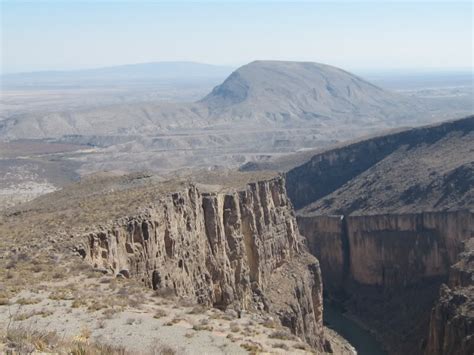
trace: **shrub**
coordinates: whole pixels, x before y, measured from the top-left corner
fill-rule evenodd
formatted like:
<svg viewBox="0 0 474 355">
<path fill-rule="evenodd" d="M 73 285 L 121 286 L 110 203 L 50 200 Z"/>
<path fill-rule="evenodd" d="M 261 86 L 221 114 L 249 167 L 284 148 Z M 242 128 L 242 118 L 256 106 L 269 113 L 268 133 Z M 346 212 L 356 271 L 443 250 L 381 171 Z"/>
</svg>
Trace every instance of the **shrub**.
<svg viewBox="0 0 474 355">
<path fill-rule="evenodd" d="M 158 319 L 163 317 L 167 316 L 167 312 L 166 311 L 162 309 L 158 309 L 155 313 L 154 318 Z"/>
<path fill-rule="evenodd" d="M 191 309 L 188 313 L 191 314 L 201 314 L 205 312 L 206 310 L 206 308 L 200 305 L 198 306 L 196 306 Z"/>
<path fill-rule="evenodd" d="M 268 336 L 273 339 L 288 340 L 293 340 L 297 339 L 295 336 L 288 332 L 283 330 L 278 330 L 273 332 Z"/>
<path fill-rule="evenodd" d="M 177 354 L 177 351 L 173 348 L 167 345 L 161 345 L 157 347 L 155 354 L 160 355 L 173 355 Z"/>
<path fill-rule="evenodd" d="M 30 305 L 39 303 L 40 301 L 39 299 L 31 298 L 19 298 L 16 302 L 17 304 L 22 305 Z"/>
</svg>

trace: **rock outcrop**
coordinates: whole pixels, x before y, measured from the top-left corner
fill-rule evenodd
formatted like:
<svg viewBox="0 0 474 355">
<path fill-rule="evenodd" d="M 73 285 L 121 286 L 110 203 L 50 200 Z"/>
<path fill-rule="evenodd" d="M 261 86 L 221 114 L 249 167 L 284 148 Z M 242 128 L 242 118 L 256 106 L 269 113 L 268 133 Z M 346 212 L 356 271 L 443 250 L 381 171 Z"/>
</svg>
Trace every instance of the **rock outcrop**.
<svg viewBox="0 0 474 355">
<path fill-rule="evenodd" d="M 465 243 L 467 249 L 460 256 L 458 262 L 451 267 L 448 284 L 441 287 L 439 299 L 432 310 L 431 314 L 428 339 L 425 354 L 430 355 L 455 354 L 474 354 L 474 238 L 472 238 Z"/>
<path fill-rule="evenodd" d="M 432 212 L 404 214 L 341 216 L 298 215 L 297 220 L 301 232 L 307 239 L 310 251 L 320 260 L 326 295 L 344 304 L 346 308 L 378 332 L 391 353 L 420 353 L 424 347 L 423 339 L 427 339 L 431 308 L 436 300 L 440 285 L 447 280 L 450 273 L 450 289 L 446 288 L 431 315 L 430 338 L 427 344 L 426 354 L 469 354 L 465 352 L 447 352 L 442 349 L 454 349 L 453 344 L 459 344 L 472 335 L 472 317 L 457 317 L 458 303 L 465 304 L 470 296 L 459 288 L 472 283 L 472 274 L 466 271 L 466 260 L 471 260 L 466 255 L 452 268 L 474 232 L 474 214 L 468 210 L 451 212 Z M 456 296 L 460 291 L 464 296 Z"/>
<path fill-rule="evenodd" d="M 320 261 L 324 276 L 331 285 L 341 284 L 343 277 L 348 277 L 352 280 L 361 284 L 379 286 L 386 288 L 407 286 L 428 277 L 447 276 L 450 266 L 454 264 L 463 249 L 463 242 L 469 238 L 474 228 L 473 214 L 469 211 L 457 211 L 455 212 L 431 212 L 407 214 L 348 216 L 318 216 L 298 215 L 297 220 L 301 232 L 307 239 L 310 250 Z"/>
<path fill-rule="evenodd" d="M 155 289 L 171 289 L 178 296 L 193 299 L 205 305 L 239 310 L 266 311 L 279 317 L 282 323 L 317 349 L 321 349 L 323 345 L 322 302 L 322 284 L 318 261 L 307 252 L 300 236 L 292 207 L 286 195 L 284 179 L 279 177 L 271 180 L 248 184 L 242 191 L 214 192 L 201 193 L 193 184 L 180 191 L 159 198 L 155 204 L 139 215 L 118 220 L 112 225 L 84 236 L 85 242 L 80 251 L 87 261 L 99 268 L 105 268 L 123 276 L 141 279 L 147 285 Z"/>
</svg>

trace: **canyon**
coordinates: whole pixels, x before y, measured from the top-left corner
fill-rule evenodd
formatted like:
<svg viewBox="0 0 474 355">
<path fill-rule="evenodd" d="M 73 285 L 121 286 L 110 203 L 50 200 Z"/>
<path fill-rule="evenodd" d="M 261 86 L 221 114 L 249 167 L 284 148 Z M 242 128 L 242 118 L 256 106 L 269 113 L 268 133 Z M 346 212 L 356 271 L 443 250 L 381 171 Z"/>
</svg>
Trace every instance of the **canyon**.
<svg viewBox="0 0 474 355">
<path fill-rule="evenodd" d="M 22 182 L 16 172 L 40 185 L 26 185 L 26 199 L 42 195 L 21 205 L 13 201 L 0 210 L 0 275 L 5 286 L 0 293 L 0 307 L 22 309 L 25 295 L 32 291 L 36 298 L 47 290 L 49 299 L 95 314 L 90 319 L 118 311 L 120 320 L 130 314 L 147 314 L 140 306 L 156 311 L 158 320 L 166 311 L 155 307 L 166 305 L 167 321 L 143 327 L 146 337 L 174 326 L 191 353 L 201 346 L 186 330 L 203 331 L 214 342 L 233 351 L 354 354 L 356 350 L 332 330 L 324 314 L 324 303 L 372 334 L 389 354 L 471 354 L 474 350 L 474 160 L 474 116 L 403 130 L 400 125 L 433 122 L 448 117 L 424 101 L 386 91 L 338 68 L 315 63 L 255 61 L 238 69 L 200 101 L 192 103 L 134 103 L 50 112 L 26 112 L 1 119 L 3 181 L 9 184 Z M 48 319 L 50 328 L 60 318 L 29 304 L 32 313 L 13 322 L 23 328 L 27 319 L 42 325 L 40 318 Z M 110 322 L 106 332 L 92 330 L 91 339 L 114 344 L 115 322 Z M 90 287 L 86 303 L 75 286 L 78 277 Z M 149 295 L 136 300 L 129 293 L 130 289 Z M 11 326 L 12 318 L 2 314 L 0 324 Z M 11 195 L 20 195 L 14 187 L 8 190 Z M 100 304 L 110 297 L 112 305 Z M 207 315 L 199 320 L 194 313 Z M 76 313 L 65 311 L 64 318 Z M 239 171 L 226 168 L 240 166 Z"/>
<path fill-rule="evenodd" d="M 320 260 L 326 297 L 344 305 L 348 310 L 376 332 L 391 353 L 430 354 L 468 354 L 473 348 L 471 311 L 461 312 L 455 317 L 464 317 L 466 325 L 461 326 L 462 332 L 455 335 L 456 339 L 442 338 L 447 331 L 436 332 L 437 321 L 445 326 L 451 323 L 440 314 L 448 308 L 446 298 L 437 305 L 430 321 L 430 311 L 437 300 L 439 287 L 452 278 L 451 266 L 460 261 L 460 255 L 464 250 L 464 244 L 474 237 L 474 214 L 466 210 L 453 212 L 427 212 L 406 214 L 348 216 L 298 215 L 298 224 L 301 232 L 307 239 L 311 252 Z M 449 282 L 454 291 L 473 283 L 467 276 L 468 283 Z M 442 288 L 444 293 L 455 292 Z M 431 332 L 428 340 L 428 328 Z M 439 351 L 433 350 L 438 345 Z"/>
<path fill-rule="evenodd" d="M 48 289 L 55 289 L 53 273 L 60 268 L 74 269 L 83 268 L 70 263 L 88 264 L 98 276 L 115 279 L 120 283 L 137 282 L 159 295 L 172 295 L 175 309 L 182 303 L 199 305 L 205 309 L 217 309 L 238 319 L 256 319 L 263 324 L 268 324 L 259 337 L 266 336 L 268 340 L 252 345 L 262 350 L 271 345 L 272 337 L 277 337 L 284 347 L 293 346 L 321 353 L 354 354 L 354 349 L 335 333 L 323 326 L 323 293 L 322 278 L 318 260 L 309 253 L 299 230 L 292 205 L 287 196 L 284 177 L 273 173 L 234 173 L 225 177 L 212 173 L 201 176 L 196 175 L 194 181 L 163 181 L 153 175 L 141 174 L 115 176 L 106 174 L 91 177 L 61 190 L 43 196 L 0 215 L 0 224 L 2 277 L 5 281 L 4 296 L 14 300 L 18 293 L 43 288 L 46 282 Z M 39 270 L 34 279 L 24 276 L 25 285 L 15 277 L 7 277 L 9 263 L 15 263 L 17 272 L 29 274 L 32 260 Z M 52 270 L 49 266 L 52 259 L 61 260 Z M 19 255 L 29 255 L 24 263 L 19 260 Z M 218 339 L 221 333 L 210 334 Z M 138 303 L 148 304 L 145 298 Z M 92 295 L 98 296 L 97 289 Z"/>
<path fill-rule="evenodd" d="M 92 175 L 66 187 L 0 213 L 1 273 L 6 286 L 2 297 L 15 300 L 28 289 L 54 288 L 54 270 L 81 269 L 76 264 L 89 264 L 93 273 L 117 282 L 137 282 L 159 295 L 172 295 L 175 308 L 182 300 L 235 315 L 235 319 L 258 319 L 259 324 L 271 324 L 272 329 L 287 329 L 292 335 L 259 327 L 258 348 L 270 352 L 273 336 L 283 337 L 289 344 L 304 349 L 299 340 L 318 353 L 354 354 L 354 349 L 324 324 L 324 303 L 342 311 L 343 315 L 372 332 L 389 354 L 470 354 L 473 348 L 473 264 L 474 218 L 472 210 L 472 154 L 472 116 L 464 119 L 368 139 L 322 153 L 285 174 L 268 171 L 246 172 L 195 171 L 192 175 L 167 180 L 150 173 L 121 174 L 105 173 Z M 365 186 L 360 192 L 373 198 L 355 203 L 359 195 L 347 193 Z M 391 204 L 383 199 L 383 186 L 390 185 Z M 400 180 L 407 162 L 412 170 L 410 179 Z M 12 277 L 10 269 L 12 262 L 23 278 Z M 412 191 L 410 204 L 402 203 L 407 190 Z M 218 337 L 225 333 L 209 331 L 209 336 Z M 300 193 L 305 186 L 309 186 L 307 195 Z M 429 158 L 441 154 L 445 160 Z M 93 289 L 90 294 L 97 298 L 99 293 Z"/>
<path fill-rule="evenodd" d="M 474 224 L 472 208 L 474 204 L 473 155 L 474 116 L 446 123 L 398 132 L 364 140 L 315 155 L 307 162 L 287 172 L 287 187 L 289 195 L 297 209 L 298 226 L 311 251 L 320 261 L 326 299 L 344 310 L 346 314 L 373 331 L 391 354 L 471 354 L 474 348 L 473 328 L 474 320 L 472 297 L 473 278 L 472 263 Z"/>
</svg>

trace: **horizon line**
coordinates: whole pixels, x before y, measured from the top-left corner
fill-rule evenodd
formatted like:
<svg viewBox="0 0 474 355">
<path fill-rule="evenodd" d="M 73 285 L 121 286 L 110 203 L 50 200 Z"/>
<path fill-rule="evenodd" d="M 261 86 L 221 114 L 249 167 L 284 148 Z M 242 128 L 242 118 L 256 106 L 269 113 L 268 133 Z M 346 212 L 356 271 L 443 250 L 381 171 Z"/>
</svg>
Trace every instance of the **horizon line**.
<svg viewBox="0 0 474 355">
<path fill-rule="evenodd" d="M 398 72 L 402 71 L 409 72 L 451 72 L 455 71 L 462 72 L 470 71 L 474 73 L 474 65 L 470 67 L 429 67 L 431 66 L 421 67 L 417 66 L 411 67 L 368 67 L 356 66 L 352 67 L 340 66 L 332 64 L 315 61 L 301 60 L 260 59 L 256 59 L 245 63 L 215 63 L 203 62 L 195 60 L 174 60 L 152 61 L 128 63 L 79 67 L 72 68 L 46 69 L 14 71 L 4 71 L 2 67 L 0 70 L 0 76 L 46 73 L 55 73 L 76 72 L 133 66 L 160 64 L 189 64 L 204 65 L 232 69 L 237 69 L 243 66 L 251 63 L 257 61 L 301 62 L 323 64 L 333 66 L 351 71 L 372 72 Z"/>
</svg>

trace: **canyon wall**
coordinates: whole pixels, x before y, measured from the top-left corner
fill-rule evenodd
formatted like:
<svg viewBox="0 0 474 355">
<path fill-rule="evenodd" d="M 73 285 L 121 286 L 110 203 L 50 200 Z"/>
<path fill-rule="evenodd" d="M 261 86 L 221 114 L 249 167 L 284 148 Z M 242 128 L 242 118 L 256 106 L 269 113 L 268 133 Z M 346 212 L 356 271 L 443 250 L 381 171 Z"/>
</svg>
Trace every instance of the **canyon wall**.
<svg viewBox="0 0 474 355">
<path fill-rule="evenodd" d="M 385 288 L 396 287 L 403 287 L 429 277 L 446 276 L 451 265 L 455 263 L 459 254 L 463 251 L 463 241 L 470 237 L 474 228 L 473 214 L 468 211 L 457 211 L 453 212 L 431 212 L 404 214 L 370 215 L 360 216 L 297 216 L 300 231 L 306 238 L 311 252 L 319 259 L 324 276 L 334 286 L 340 284 L 345 277 L 363 285 L 381 286 Z"/>
<path fill-rule="evenodd" d="M 375 216 L 347 216 L 347 229 L 350 248 L 350 272 L 352 280 L 365 285 L 377 285 L 385 288 L 394 287 L 402 287 L 419 282 L 424 278 L 447 275 L 449 268 L 456 260 L 463 247 L 462 242 L 468 238 L 473 228 L 473 221 L 472 214 L 468 211 L 456 212 L 428 212 L 416 214 L 395 214 Z"/>
<path fill-rule="evenodd" d="M 329 298 L 343 303 L 347 310 L 354 314 L 372 329 L 376 330 L 392 354 L 403 353 L 420 354 L 425 347 L 432 350 L 439 341 L 430 340 L 426 343 L 430 321 L 430 312 L 437 299 L 439 287 L 451 277 L 452 292 L 457 284 L 464 284 L 473 277 L 461 268 L 450 268 L 458 261 L 467 241 L 474 235 L 474 216 L 472 212 L 467 211 L 410 213 L 405 214 L 334 216 L 300 215 L 296 218 L 301 232 L 307 239 L 307 243 L 311 251 L 320 261 L 325 291 Z M 454 311 L 447 312 L 446 308 L 453 308 L 452 297 L 441 298 L 431 317 L 430 338 L 448 337 L 446 342 L 450 344 L 458 342 L 465 338 L 460 334 L 473 334 L 464 324 L 464 331 L 440 329 L 451 323 L 443 321 Z M 441 351 L 433 354 L 450 353 Z"/>
<path fill-rule="evenodd" d="M 474 354 L 474 238 L 470 238 L 465 244 L 466 247 L 464 252 L 460 254 L 459 259 L 451 268 L 449 274 L 449 280 L 447 285 L 442 285 L 439 298 L 431 312 L 428 341 L 425 355 L 462 354 Z"/>
<path fill-rule="evenodd" d="M 310 252 L 318 258 L 321 267 L 324 284 L 325 290 L 328 291 L 330 287 L 333 293 L 341 289 L 348 274 L 348 263 L 347 259 L 348 255 L 347 239 L 344 234 L 345 222 L 343 216 L 321 216 L 313 217 L 297 216 L 297 221 L 301 234 L 306 237 L 307 244 Z"/>
<path fill-rule="evenodd" d="M 249 184 L 240 191 L 202 193 L 193 185 L 171 195 L 163 196 L 152 206 L 139 215 L 122 219 L 84 236 L 85 243 L 80 247 L 80 253 L 96 267 L 110 270 L 117 274 L 140 279 L 147 285 L 155 289 L 171 289 L 180 297 L 190 298 L 209 306 L 266 312 L 277 316 L 282 323 L 317 349 L 321 349 L 323 342 L 322 307 L 322 284 L 318 260 L 307 252 L 300 236 L 292 207 L 286 195 L 284 179 L 280 177 L 273 179 Z"/>
</svg>

